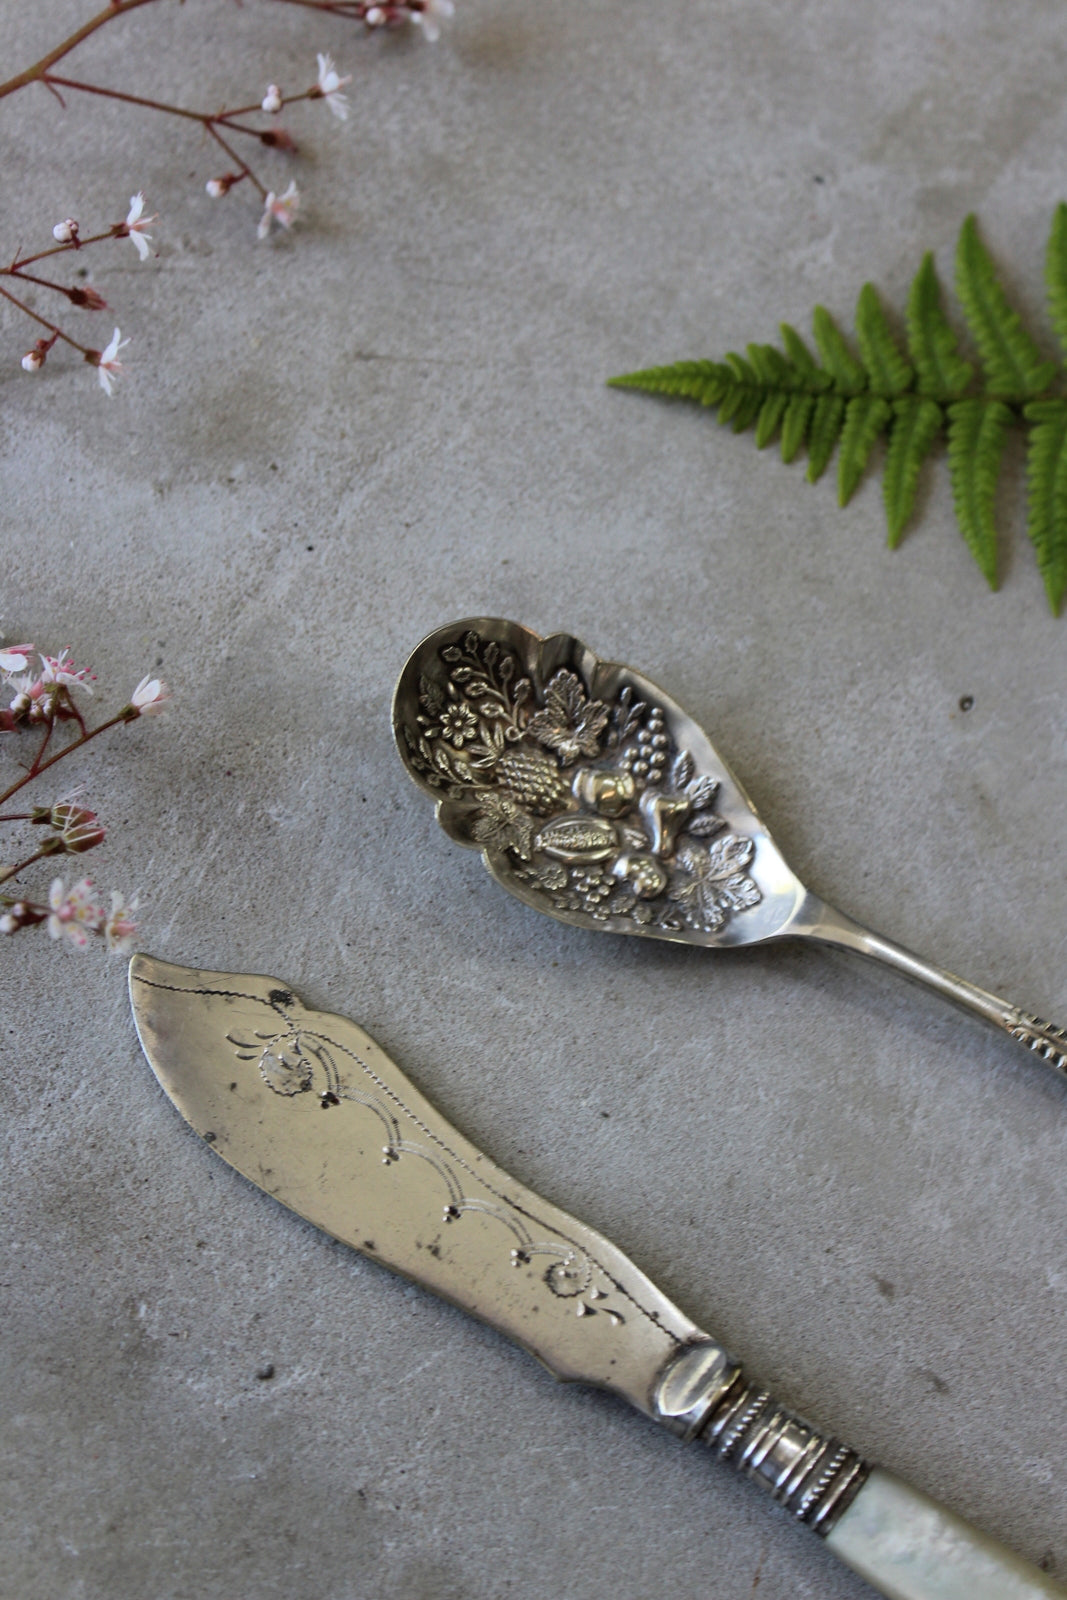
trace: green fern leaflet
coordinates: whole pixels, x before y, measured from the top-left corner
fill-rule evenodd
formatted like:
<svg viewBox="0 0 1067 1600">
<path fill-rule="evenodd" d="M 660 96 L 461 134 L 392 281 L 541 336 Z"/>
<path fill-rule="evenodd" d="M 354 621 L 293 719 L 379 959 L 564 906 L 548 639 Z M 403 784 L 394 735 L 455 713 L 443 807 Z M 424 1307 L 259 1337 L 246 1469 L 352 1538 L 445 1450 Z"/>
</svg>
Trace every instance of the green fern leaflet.
<svg viewBox="0 0 1067 1600">
<path fill-rule="evenodd" d="M 883 494 L 890 547 L 897 547 L 913 514 L 921 468 L 939 440 L 946 441 L 956 516 L 962 535 L 991 587 L 997 586 L 997 537 L 994 508 L 1004 450 L 1011 427 L 1022 427 L 1027 434 L 1028 525 L 1051 610 L 1058 614 L 1067 590 L 1067 401 L 1057 363 L 1045 359 L 1004 292 L 973 216 L 967 216 L 959 236 L 955 265 L 955 290 L 975 347 L 976 361 L 965 359 L 944 309 L 932 254 L 927 252 L 910 290 L 905 317 L 906 345 L 894 334 L 873 284 L 860 291 L 855 320 L 858 357 L 826 309 L 816 305 L 812 323 L 817 357 L 793 327 L 781 325 L 781 345 L 753 344 L 720 360 L 682 361 L 609 379 L 612 386 L 686 398 L 718 410 L 718 418 L 738 432 L 753 429 L 759 449 L 778 439 L 783 462 L 792 462 L 806 447 L 809 482 L 823 475 L 836 450 L 838 497 L 842 506 L 854 495 L 878 441 L 885 440 Z M 1067 358 L 1067 209 L 1067 202 L 1055 210 L 1044 268 L 1050 318 L 1062 352 Z"/>
</svg>

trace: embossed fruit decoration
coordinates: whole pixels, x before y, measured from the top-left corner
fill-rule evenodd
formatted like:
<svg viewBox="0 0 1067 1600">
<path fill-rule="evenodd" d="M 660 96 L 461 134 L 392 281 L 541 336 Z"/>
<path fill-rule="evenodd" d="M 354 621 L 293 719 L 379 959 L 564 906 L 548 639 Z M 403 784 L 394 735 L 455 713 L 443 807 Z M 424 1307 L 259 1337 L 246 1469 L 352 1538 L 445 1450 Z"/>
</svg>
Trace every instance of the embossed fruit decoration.
<svg viewBox="0 0 1067 1600">
<path fill-rule="evenodd" d="M 624 814 L 636 797 L 636 785 L 631 774 L 625 770 L 611 768 L 603 769 L 581 767 L 575 774 L 572 784 L 572 791 L 578 802 L 605 817 L 614 818 Z"/>
<path fill-rule="evenodd" d="M 455 822 L 461 836 L 484 849 L 495 870 L 513 876 L 560 911 L 672 930 L 686 925 L 716 933 L 731 917 L 760 903 L 761 891 L 745 869 L 755 854 L 752 840 L 729 833 L 726 819 L 714 810 L 719 781 L 697 773 L 692 752 L 676 748 L 663 706 L 636 699 L 632 687 L 623 684 L 608 704 L 595 698 L 576 671 L 560 667 L 542 688 L 535 672 L 526 678 L 515 655 L 471 630 L 439 651 L 444 674 L 419 678 L 418 734 L 408 738 L 409 757 L 428 785 L 462 808 Z M 721 834 L 710 847 L 699 842 Z"/>
<path fill-rule="evenodd" d="M 631 773 L 639 785 L 654 787 L 663 777 L 670 751 L 671 740 L 666 730 L 664 713 L 660 707 L 651 707 L 644 727 L 637 730 L 633 738 L 624 746 L 619 763 L 622 769 Z"/>
<path fill-rule="evenodd" d="M 615 877 L 628 884 L 634 895 L 643 900 L 655 899 L 662 894 L 668 885 L 668 873 L 654 856 L 643 853 L 632 853 L 619 855 L 613 864 L 613 872 Z"/>
<path fill-rule="evenodd" d="M 534 748 L 508 747 L 495 764 L 494 772 L 498 785 L 521 804 L 538 815 L 547 815 L 561 808 L 569 795 L 570 787 L 556 760 L 541 749 Z"/>
</svg>

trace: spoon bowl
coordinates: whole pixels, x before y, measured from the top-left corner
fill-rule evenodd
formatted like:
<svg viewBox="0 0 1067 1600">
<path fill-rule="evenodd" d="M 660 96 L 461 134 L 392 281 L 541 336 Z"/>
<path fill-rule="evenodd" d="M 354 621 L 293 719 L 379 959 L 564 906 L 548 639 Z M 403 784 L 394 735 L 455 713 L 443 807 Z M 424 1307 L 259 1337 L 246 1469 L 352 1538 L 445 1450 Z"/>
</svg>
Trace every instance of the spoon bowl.
<svg viewBox="0 0 1067 1600">
<path fill-rule="evenodd" d="M 427 636 L 408 657 L 396 688 L 392 717 L 399 752 L 414 782 L 435 800 L 438 822 L 455 842 L 480 850 L 487 868 L 503 887 L 528 905 L 573 926 L 716 948 L 804 937 L 879 959 L 1004 1029 L 1067 1077 L 1067 1033 L 948 973 L 855 922 L 811 893 L 792 872 L 749 797 L 703 729 L 666 693 L 631 667 L 602 660 L 576 637 L 561 632 L 544 638 L 516 622 L 482 617 L 452 623 Z"/>
</svg>

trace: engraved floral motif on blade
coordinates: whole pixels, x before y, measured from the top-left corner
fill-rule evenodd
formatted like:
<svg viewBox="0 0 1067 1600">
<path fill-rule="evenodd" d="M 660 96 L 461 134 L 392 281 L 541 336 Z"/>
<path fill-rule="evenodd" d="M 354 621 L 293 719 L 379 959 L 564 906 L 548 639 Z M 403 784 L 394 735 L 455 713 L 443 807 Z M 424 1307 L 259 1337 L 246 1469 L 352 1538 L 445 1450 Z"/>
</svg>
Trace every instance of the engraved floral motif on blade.
<svg viewBox="0 0 1067 1600">
<path fill-rule="evenodd" d="M 513 652 L 471 630 L 439 651 L 437 668 L 420 676 L 416 725 L 402 728 L 410 764 L 427 784 L 458 805 L 459 831 L 553 910 L 670 933 L 688 927 L 705 934 L 719 934 L 731 918 L 761 903 L 761 890 L 748 870 L 756 851 L 752 839 L 729 831 L 724 817 L 715 810 L 719 780 L 697 770 L 692 752 L 677 747 L 665 707 L 636 699 L 632 688 L 624 685 L 610 702 L 598 698 L 576 670 L 561 666 L 542 682 L 536 672 L 526 676 Z"/>
<path fill-rule="evenodd" d="M 502 1188 L 472 1166 L 434 1127 L 424 1122 L 364 1060 L 331 1035 L 299 1024 L 288 1012 L 296 997 L 277 989 L 263 1005 L 267 1027 L 254 1030 L 250 1038 L 232 1031 L 224 1035 L 238 1062 L 255 1064 L 267 1088 L 284 1099 L 313 1093 L 324 1112 L 351 1102 L 376 1118 L 381 1127 L 381 1166 L 388 1168 L 412 1159 L 428 1164 L 441 1181 L 441 1223 L 454 1226 L 467 1214 L 493 1220 L 503 1231 L 500 1249 L 510 1248 L 509 1263 L 516 1268 L 533 1267 L 553 1298 L 572 1303 L 577 1317 L 603 1314 L 614 1328 L 624 1325 L 631 1311 L 644 1311 L 602 1265 L 575 1241 L 544 1227 L 529 1209 L 517 1205 Z M 630 1303 L 625 1312 L 617 1302 L 623 1298 Z"/>
</svg>

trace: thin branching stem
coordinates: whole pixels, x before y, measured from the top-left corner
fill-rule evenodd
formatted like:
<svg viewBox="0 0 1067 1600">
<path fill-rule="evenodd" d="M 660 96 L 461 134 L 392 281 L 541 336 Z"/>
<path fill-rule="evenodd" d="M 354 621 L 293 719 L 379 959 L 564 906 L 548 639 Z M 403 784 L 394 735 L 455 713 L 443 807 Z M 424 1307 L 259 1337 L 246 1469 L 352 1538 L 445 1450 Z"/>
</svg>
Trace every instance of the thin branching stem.
<svg viewBox="0 0 1067 1600">
<path fill-rule="evenodd" d="M 121 16 L 155 2 L 155 0 L 114 0 L 88 20 L 34 64 L 0 84 L 0 100 L 36 82 L 43 82 L 49 86 L 62 84 L 63 80 L 52 74 L 50 70 L 102 27 Z M 365 21 L 368 5 L 367 0 L 275 0 L 275 3 L 289 4 L 354 21 Z M 67 87 L 84 88 L 79 84 L 67 81 Z"/>
<path fill-rule="evenodd" d="M 63 759 L 81 749 L 88 743 L 109 729 L 129 720 L 127 716 L 120 713 L 95 728 L 85 731 L 82 735 L 44 762 L 37 761 L 29 771 L 0 795 L 0 805 L 4 804 L 31 781 Z"/>
<path fill-rule="evenodd" d="M 48 280 L 37 275 L 25 272 L 20 269 L 5 268 L 0 270 L 0 276 L 9 276 L 14 278 L 18 281 L 32 284 L 52 290 L 70 298 L 70 291 L 67 286 Z"/>
<path fill-rule="evenodd" d="M 97 234 L 63 243 L 59 243 L 48 249 L 25 257 L 16 257 L 7 268 L 1 269 L 4 273 L 18 273 L 28 266 L 33 265 L 42 260 L 60 254 L 69 253 L 85 246 L 116 237 L 113 227 Z"/>
<path fill-rule="evenodd" d="M 54 720 L 50 720 L 46 725 L 43 738 L 29 770 L 29 776 L 34 776 L 38 771 L 53 734 L 55 725 Z M 81 723 L 83 735 L 85 730 L 84 723 Z"/>
<path fill-rule="evenodd" d="M 66 853 L 62 847 L 57 848 L 54 844 L 50 844 L 37 851 L 12 867 L 0 868 L 0 884 L 7 883 L 34 864 L 41 860 L 53 855 Z"/>
<path fill-rule="evenodd" d="M 265 200 L 268 193 L 267 189 L 258 178 L 248 164 L 237 153 L 221 134 L 213 122 L 205 124 L 206 130 L 238 167 L 241 178 L 248 178 L 258 191 L 261 198 Z"/>
<path fill-rule="evenodd" d="M 0 295 L 12 303 L 38 324 L 46 328 L 57 338 L 79 351 L 87 359 L 92 359 L 95 352 L 67 334 L 57 325 L 35 312 L 19 298 L 0 285 Z"/>
<path fill-rule="evenodd" d="M 51 67 L 61 60 L 85 40 L 105 25 L 120 16 L 154 2 L 154 0 L 113 0 L 110 4 L 80 27 L 33 65 L 0 85 L 0 99 L 28 86 L 32 82 L 43 80 Z"/>
</svg>

